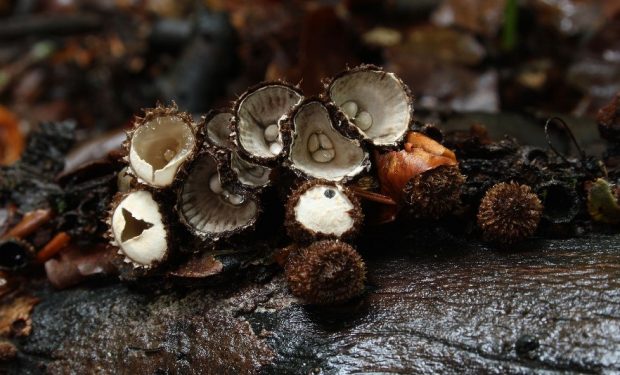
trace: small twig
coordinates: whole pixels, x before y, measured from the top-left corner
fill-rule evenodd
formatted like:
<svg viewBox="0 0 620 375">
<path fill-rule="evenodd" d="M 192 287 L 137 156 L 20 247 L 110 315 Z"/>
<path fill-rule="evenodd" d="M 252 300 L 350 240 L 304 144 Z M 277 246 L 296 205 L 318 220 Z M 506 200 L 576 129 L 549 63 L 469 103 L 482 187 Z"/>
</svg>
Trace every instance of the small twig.
<svg viewBox="0 0 620 375">
<path fill-rule="evenodd" d="M 381 194 L 373 192 L 368 191 L 354 186 L 349 187 L 354 194 L 360 198 L 379 203 L 386 205 L 396 206 L 397 204 L 393 199 L 388 196 Z"/>
<path fill-rule="evenodd" d="M 552 117 L 546 121 L 544 129 L 547 143 L 551 150 L 557 155 L 564 161 L 569 164 L 571 163 L 564 154 L 560 153 L 555 147 L 551 141 L 549 131 L 549 127 L 550 123 L 555 122 L 559 123 L 568 134 L 577 149 L 580 156 L 582 163 L 587 158 L 585 153 L 578 143 L 572 131 L 568 126 L 564 120 L 558 117 Z"/>
<path fill-rule="evenodd" d="M 36 261 L 39 263 L 43 263 L 50 259 L 58 253 L 68 245 L 71 239 L 71 237 L 65 232 L 60 232 L 55 236 L 45 245 L 41 251 L 39 251 L 36 257 Z"/>
<path fill-rule="evenodd" d="M 23 217 L 21 221 L 8 231 L 2 238 L 14 237 L 18 238 L 22 238 L 26 237 L 34 232 L 42 226 L 51 220 L 52 216 L 51 210 L 47 209 L 40 209 L 28 213 Z"/>
<path fill-rule="evenodd" d="M 136 351 L 141 351 L 148 354 L 160 352 L 160 351 L 164 349 L 162 347 L 148 348 L 144 348 L 136 346 L 128 346 L 127 348 L 128 352 L 129 350 Z"/>
</svg>

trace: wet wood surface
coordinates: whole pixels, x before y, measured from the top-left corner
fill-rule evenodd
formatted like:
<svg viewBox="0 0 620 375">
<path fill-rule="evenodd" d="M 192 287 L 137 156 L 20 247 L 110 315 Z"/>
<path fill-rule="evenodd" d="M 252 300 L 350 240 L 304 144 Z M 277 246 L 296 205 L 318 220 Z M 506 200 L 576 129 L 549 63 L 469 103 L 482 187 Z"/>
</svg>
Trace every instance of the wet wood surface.
<svg viewBox="0 0 620 375">
<path fill-rule="evenodd" d="M 363 250 L 369 269 L 368 287 L 364 296 L 343 306 L 325 308 L 305 306 L 290 295 L 279 273 L 260 281 L 248 280 L 213 287 L 160 289 L 156 292 L 117 283 L 83 287 L 62 291 L 44 290 L 32 316 L 32 334 L 18 341 L 18 360 L 2 366 L 10 373 L 101 373 L 120 374 L 187 373 L 224 374 L 263 373 L 267 374 L 430 373 L 476 373 L 509 374 L 548 373 L 620 373 L 620 236 L 598 236 L 578 239 L 530 241 L 517 250 L 501 251 L 476 244 L 436 251 L 416 250 L 405 245 L 398 251 L 370 241 Z"/>
</svg>

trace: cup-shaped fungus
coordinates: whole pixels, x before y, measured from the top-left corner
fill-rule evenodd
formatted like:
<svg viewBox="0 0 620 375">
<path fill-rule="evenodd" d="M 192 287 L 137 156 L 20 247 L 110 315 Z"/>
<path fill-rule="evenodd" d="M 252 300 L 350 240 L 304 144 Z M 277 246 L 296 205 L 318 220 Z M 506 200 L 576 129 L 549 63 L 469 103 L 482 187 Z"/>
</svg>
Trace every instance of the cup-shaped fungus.
<svg viewBox="0 0 620 375">
<path fill-rule="evenodd" d="M 214 241 L 236 234 L 253 227 L 259 213 L 259 203 L 257 199 L 249 194 L 235 188 L 222 182 L 220 170 L 227 167 L 216 153 L 205 151 L 198 156 L 189 167 L 186 177 L 178 193 L 176 208 L 181 222 L 195 235 L 204 240 Z"/>
<path fill-rule="evenodd" d="M 296 87 L 280 82 L 268 82 L 256 86 L 246 91 L 235 104 L 233 123 L 235 141 L 239 151 L 246 159 L 254 163 L 267 166 L 274 164 L 282 155 L 284 141 L 280 119 L 303 99 L 301 91 Z"/>
<path fill-rule="evenodd" d="M 134 190 L 126 193 L 118 194 L 113 201 L 109 222 L 109 235 L 111 239 L 111 243 L 119 248 L 119 254 L 124 256 L 125 262 L 133 264 L 134 268 L 152 268 L 165 261 L 170 252 L 172 242 L 168 223 L 159 204 L 151 192 L 146 190 Z"/>
<path fill-rule="evenodd" d="M 363 214 L 359 201 L 356 196 L 345 187 L 332 182 L 317 180 L 309 180 L 293 191 L 287 202 L 285 224 L 289 235 L 294 239 L 301 242 L 322 239 L 351 239 L 358 234 L 363 222 Z"/>
<path fill-rule="evenodd" d="M 179 112 L 176 106 L 168 108 L 158 106 L 157 108 L 146 110 L 144 118 L 136 118 L 134 130 L 128 133 L 128 156 L 129 166 L 140 182 L 155 188 L 166 188 L 174 183 L 178 172 L 187 160 L 191 159 L 198 147 L 198 143 L 190 114 Z"/>
<path fill-rule="evenodd" d="M 231 133 L 230 126 L 233 116 L 232 112 L 222 111 L 211 111 L 205 118 L 203 128 L 206 133 L 205 139 L 209 147 L 221 148 L 226 149 L 231 151 L 228 158 L 229 170 L 235 174 L 221 176 L 224 181 L 229 183 L 231 178 L 238 181 L 246 188 L 251 190 L 263 188 L 269 184 L 271 169 L 247 160 L 237 152 L 237 148 L 230 138 Z"/>
<path fill-rule="evenodd" d="M 286 120 L 286 126 L 291 135 L 288 147 L 288 164 L 292 170 L 298 174 L 313 178 L 337 182 L 344 182 L 356 176 L 369 167 L 368 155 L 358 140 L 351 139 L 341 134 L 337 129 L 336 123 L 347 121 L 339 117 L 336 109 L 332 104 L 323 102 L 317 99 L 311 99 L 303 102 L 290 113 Z"/>
<path fill-rule="evenodd" d="M 366 139 L 376 146 L 395 146 L 401 142 L 413 120 L 413 98 L 407 86 L 394 74 L 370 65 L 363 65 L 356 68 L 344 71 L 334 77 L 327 87 L 327 95 L 343 112 L 348 120 L 349 128 L 358 133 L 362 138 Z"/>
<path fill-rule="evenodd" d="M 211 145 L 222 148 L 229 149 L 233 149 L 234 145 L 231 140 L 231 131 L 230 126 L 233 116 L 232 112 L 224 110 L 211 110 L 205 117 L 202 124 L 200 125 L 201 130 L 204 134 L 205 141 Z"/>
</svg>

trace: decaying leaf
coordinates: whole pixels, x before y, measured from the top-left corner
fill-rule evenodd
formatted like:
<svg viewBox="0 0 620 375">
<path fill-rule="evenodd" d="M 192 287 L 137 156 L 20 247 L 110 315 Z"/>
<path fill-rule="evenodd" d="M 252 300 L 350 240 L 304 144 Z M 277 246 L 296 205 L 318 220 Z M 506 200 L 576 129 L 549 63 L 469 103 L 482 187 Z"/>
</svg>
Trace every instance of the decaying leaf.
<svg viewBox="0 0 620 375">
<path fill-rule="evenodd" d="M 221 261 L 217 260 L 213 255 L 205 254 L 204 255 L 190 259 L 190 260 L 171 272 L 169 275 L 182 278 L 203 278 L 218 274 L 223 270 L 224 266 Z"/>
<path fill-rule="evenodd" d="M 39 302 L 39 298 L 26 294 L 22 294 L 15 296 L 7 296 L 0 305 L 0 336 L 5 337 L 11 337 L 28 336 L 31 331 L 31 314 L 35 305 Z"/>
<path fill-rule="evenodd" d="M 0 340 L 0 362 L 5 361 L 9 361 L 15 358 L 17 354 L 17 350 L 15 346 L 10 342 L 6 340 Z"/>
<path fill-rule="evenodd" d="M 89 251 L 85 251 L 77 246 L 73 245 L 61 253 L 59 259 L 50 259 L 45 264 L 45 268 L 48 279 L 53 286 L 59 289 L 63 289 L 77 284 L 89 278 L 98 276 L 114 274 L 116 270 L 113 264 L 113 260 L 117 250 L 106 244 L 99 244 Z"/>
</svg>

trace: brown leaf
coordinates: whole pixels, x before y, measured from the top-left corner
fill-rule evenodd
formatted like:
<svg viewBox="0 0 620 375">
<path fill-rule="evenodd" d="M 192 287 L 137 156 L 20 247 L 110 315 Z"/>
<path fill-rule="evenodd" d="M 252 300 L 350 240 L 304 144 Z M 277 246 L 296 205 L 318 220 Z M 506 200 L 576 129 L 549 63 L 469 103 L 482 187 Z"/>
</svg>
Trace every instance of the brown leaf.
<svg viewBox="0 0 620 375">
<path fill-rule="evenodd" d="M 116 255 L 116 249 L 106 244 L 97 244 L 93 249 L 86 251 L 75 245 L 70 245 L 69 248 L 62 252 L 59 259 L 54 259 L 48 260 L 45 264 L 45 268 L 47 276 L 51 284 L 56 288 L 63 289 L 77 284 L 93 276 L 115 274 L 116 268 L 113 264 L 113 260 Z"/>
<path fill-rule="evenodd" d="M 393 151 L 383 154 L 375 153 L 375 159 L 377 172 L 381 186 L 381 190 L 397 202 L 401 202 L 403 198 L 403 189 L 412 177 L 427 171 L 443 165 L 456 165 L 457 161 L 454 153 L 437 142 L 426 136 L 420 133 L 415 132 L 411 132 L 407 137 L 404 150 L 398 151 Z"/>
<path fill-rule="evenodd" d="M 16 116 L 3 106 L 0 106 L 0 165 L 9 165 L 11 164 L 19 159 L 24 147 L 24 140 L 22 134 L 19 130 L 19 121 Z"/>
<path fill-rule="evenodd" d="M 173 276 L 184 278 L 203 278 L 220 273 L 223 269 L 223 264 L 212 255 L 206 255 L 206 254 L 199 257 L 192 258 L 187 262 L 183 264 L 175 270 L 168 273 Z"/>
</svg>

